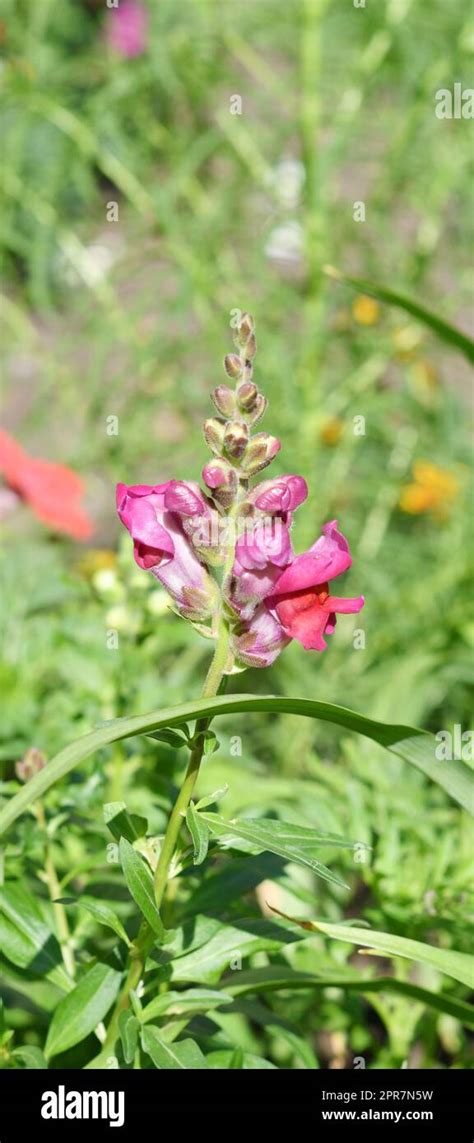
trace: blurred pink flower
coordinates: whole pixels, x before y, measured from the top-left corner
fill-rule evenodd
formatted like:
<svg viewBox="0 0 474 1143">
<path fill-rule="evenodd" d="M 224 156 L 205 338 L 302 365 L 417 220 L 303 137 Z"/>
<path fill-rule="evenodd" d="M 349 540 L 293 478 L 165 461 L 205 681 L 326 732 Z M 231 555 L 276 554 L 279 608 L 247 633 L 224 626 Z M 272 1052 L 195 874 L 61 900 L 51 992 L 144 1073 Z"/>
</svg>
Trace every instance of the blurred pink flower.
<svg viewBox="0 0 474 1143">
<path fill-rule="evenodd" d="M 109 45 L 119 54 L 126 58 L 133 58 L 142 54 L 148 45 L 149 14 L 144 5 L 136 0 L 120 0 L 119 6 L 109 10 L 106 27 L 106 35 Z"/>
</svg>

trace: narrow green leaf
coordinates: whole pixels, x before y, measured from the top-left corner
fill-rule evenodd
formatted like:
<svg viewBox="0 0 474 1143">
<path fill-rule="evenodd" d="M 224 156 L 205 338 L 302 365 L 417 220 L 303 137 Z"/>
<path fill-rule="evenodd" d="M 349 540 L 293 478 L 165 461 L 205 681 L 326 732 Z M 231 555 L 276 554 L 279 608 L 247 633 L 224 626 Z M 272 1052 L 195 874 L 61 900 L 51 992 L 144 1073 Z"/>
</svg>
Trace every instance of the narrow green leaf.
<svg viewBox="0 0 474 1143">
<path fill-rule="evenodd" d="M 44 1051 L 47 1058 L 54 1056 L 72 1047 L 87 1037 L 105 1017 L 117 995 L 121 980 L 121 974 L 106 964 L 96 963 L 86 974 L 69 994 L 60 1001 L 54 1012 L 50 1026 Z"/>
<path fill-rule="evenodd" d="M 209 699 L 200 699 L 150 714 L 118 719 L 72 743 L 64 749 L 27 783 L 0 809 L 0 834 L 4 833 L 19 816 L 54 784 L 95 751 L 116 741 L 142 734 L 170 725 L 179 726 L 191 719 L 230 714 L 258 712 L 295 714 L 333 723 L 372 739 L 420 770 L 447 791 L 452 798 L 472 813 L 474 806 L 474 774 L 466 764 L 460 761 L 439 761 L 436 757 L 436 740 L 433 735 L 411 727 L 382 723 L 343 707 L 305 698 L 289 698 L 277 696 L 225 695 Z"/>
<path fill-rule="evenodd" d="M 81 897 L 80 899 L 68 898 L 61 898 L 58 903 L 77 906 L 84 909 L 103 925 L 111 929 L 130 947 L 131 942 L 120 920 L 109 906 L 103 902 L 87 897 Z"/>
<path fill-rule="evenodd" d="M 220 744 L 214 732 L 210 730 L 206 730 L 204 737 L 204 755 L 206 756 L 210 755 L 219 749 Z"/>
<path fill-rule="evenodd" d="M 364 977 L 356 973 L 348 974 L 335 970 L 333 975 L 318 976 L 293 970 L 287 966 L 271 965 L 265 968 L 247 970 L 238 974 L 235 981 L 225 981 L 226 995 L 231 995 L 236 997 L 273 991 L 337 988 L 369 995 L 376 992 L 394 992 L 419 1001 L 426 1007 L 449 1014 L 461 1022 L 465 1027 L 474 1029 L 474 1007 L 446 993 L 438 992 L 434 993 L 422 987 L 394 977 Z"/>
<path fill-rule="evenodd" d="M 142 1029 L 141 1038 L 143 1050 L 149 1055 L 157 1069 L 178 1070 L 207 1068 L 206 1060 L 197 1044 L 193 1040 L 189 1039 L 176 1043 L 168 1043 L 163 1040 L 157 1028 L 148 1024 Z"/>
<path fill-rule="evenodd" d="M 224 925 L 214 920 L 210 938 L 191 951 L 184 951 L 182 955 L 173 954 L 173 959 L 169 962 L 169 956 L 164 964 L 163 978 L 169 980 L 173 983 L 180 982 L 200 983 L 213 985 L 217 982 L 224 971 L 240 970 L 235 975 L 240 976 L 242 961 L 249 956 L 261 951 L 276 952 L 286 945 L 304 939 L 296 926 L 274 922 L 266 919 L 247 919 L 243 918 L 230 925 Z M 198 917 L 194 926 L 198 928 Z"/>
<path fill-rule="evenodd" d="M 104 804 L 103 808 L 104 820 L 114 838 L 119 842 L 121 837 L 124 837 L 131 843 L 145 836 L 147 831 L 148 826 L 147 819 L 138 815 L 129 813 L 124 802 L 113 802 Z"/>
<path fill-rule="evenodd" d="M 197 811 L 191 802 L 186 813 L 186 823 L 192 839 L 194 850 L 194 865 L 202 864 L 207 855 L 210 835 L 208 826 L 201 816 Z"/>
<path fill-rule="evenodd" d="M 47 976 L 52 982 L 65 991 L 72 987 L 72 981 L 63 967 L 60 947 L 56 937 L 45 920 L 35 898 L 20 885 L 6 883 L 0 890 L 0 946 L 5 957 L 18 967 L 27 970 L 37 976 Z"/>
<path fill-rule="evenodd" d="M 313 1070 L 318 1068 L 318 1062 L 311 1046 L 301 1035 L 291 1029 L 281 1025 L 267 1022 L 265 1028 L 267 1034 L 283 1039 L 294 1053 L 302 1062 L 307 1069 Z"/>
<path fill-rule="evenodd" d="M 391 956 L 399 956 L 428 965 L 464 984 L 471 989 L 474 987 L 474 967 L 472 959 L 468 954 L 440 948 L 421 942 L 379 931 L 355 928 L 342 925 L 329 925 L 325 923 L 313 922 L 312 927 L 328 936 L 345 941 Z"/>
<path fill-rule="evenodd" d="M 254 844 L 259 852 L 267 850 L 281 856 L 287 861 L 291 861 L 308 867 L 325 880 L 346 888 L 345 883 L 335 874 L 312 856 L 314 850 L 323 846 L 335 846 L 353 849 L 355 844 L 336 835 L 296 826 L 292 824 L 270 819 L 241 820 L 227 821 L 217 814 L 201 814 L 212 832 L 230 845 L 234 839 L 242 839 Z"/>
<path fill-rule="evenodd" d="M 48 1068 L 48 1064 L 46 1059 L 41 1050 L 34 1046 L 26 1045 L 15 1049 L 10 1053 L 14 1059 L 18 1061 L 26 1069 L 44 1070 Z"/>
<path fill-rule="evenodd" d="M 155 740 L 164 742 L 164 743 L 177 749 L 180 749 L 187 745 L 187 740 L 179 732 L 168 729 L 163 729 L 163 730 L 152 733 L 146 736 Z"/>
<path fill-rule="evenodd" d="M 207 1067 L 218 1070 L 228 1070 L 234 1053 L 233 1049 L 218 1049 L 209 1053 L 207 1057 Z M 243 1070 L 277 1070 L 275 1065 L 263 1057 L 254 1054 L 249 1052 L 244 1052 L 242 1066 Z"/>
<path fill-rule="evenodd" d="M 118 1023 L 120 1036 L 124 1058 L 126 1063 L 132 1063 L 138 1046 L 138 1036 L 140 1025 L 137 1018 L 130 1009 L 121 1012 L 119 1018 Z"/>
<path fill-rule="evenodd" d="M 218 789 L 211 794 L 203 797 L 196 803 L 196 809 L 201 810 L 219 801 L 228 793 L 229 789 L 228 783 L 225 786 Z"/>
<path fill-rule="evenodd" d="M 239 1046 L 237 1046 L 232 1053 L 228 1065 L 229 1070 L 242 1069 L 244 1065 L 244 1056 L 243 1049 Z"/>
<path fill-rule="evenodd" d="M 153 999 L 143 1010 L 141 1014 L 142 1023 L 146 1023 L 159 1017 L 166 1013 L 169 1016 L 179 1016 L 189 1013 L 195 1014 L 208 1012 L 213 1009 L 219 1008 L 232 1002 L 232 997 L 228 996 L 225 991 L 200 988 L 192 988 L 182 992 L 174 991 L 160 994 Z"/>
<path fill-rule="evenodd" d="M 471 363 L 474 363 L 474 343 L 469 336 L 421 304 L 401 293 L 390 289 L 366 279 L 349 275 L 331 266 L 324 266 L 324 271 L 329 277 L 346 284 L 365 294 L 373 297 L 382 302 L 402 309 L 425 325 L 429 327 L 446 343 L 454 347 L 463 353 Z"/>
<path fill-rule="evenodd" d="M 122 837 L 119 844 L 119 854 L 127 886 L 135 902 L 152 929 L 160 938 L 164 938 L 164 927 L 159 913 L 155 903 L 153 877 L 150 868 L 127 840 Z"/>
</svg>

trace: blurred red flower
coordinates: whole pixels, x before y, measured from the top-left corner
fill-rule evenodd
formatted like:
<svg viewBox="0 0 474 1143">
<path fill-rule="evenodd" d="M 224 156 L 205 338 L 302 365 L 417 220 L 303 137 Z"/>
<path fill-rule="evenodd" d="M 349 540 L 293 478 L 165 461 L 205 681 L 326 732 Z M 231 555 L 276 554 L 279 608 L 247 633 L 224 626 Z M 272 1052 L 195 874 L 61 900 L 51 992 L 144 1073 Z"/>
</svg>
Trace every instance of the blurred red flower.
<svg viewBox="0 0 474 1143">
<path fill-rule="evenodd" d="M 68 467 L 39 458 L 31 457 L 12 436 L 0 428 L 0 471 L 9 487 L 28 503 L 38 518 L 55 530 L 65 533 L 79 540 L 87 540 L 93 532 L 93 521 L 79 504 L 84 491 L 84 484 L 78 475 Z"/>
</svg>

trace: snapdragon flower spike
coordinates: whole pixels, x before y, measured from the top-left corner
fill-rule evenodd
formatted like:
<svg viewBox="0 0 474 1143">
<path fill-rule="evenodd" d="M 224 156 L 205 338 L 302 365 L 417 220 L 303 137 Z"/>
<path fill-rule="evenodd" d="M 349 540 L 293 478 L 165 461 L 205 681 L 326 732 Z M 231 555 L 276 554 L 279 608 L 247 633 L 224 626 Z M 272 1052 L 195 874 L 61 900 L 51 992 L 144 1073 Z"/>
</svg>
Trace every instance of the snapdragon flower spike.
<svg viewBox="0 0 474 1143">
<path fill-rule="evenodd" d="M 274 459 L 281 447 L 281 441 L 265 432 L 250 432 L 266 410 L 267 400 L 253 382 L 253 360 L 256 350 L 253 318 L 243 313 L 234 340 L 238 353 L 227 354 L 224 365 L 228 377 L 236 383 L 235 391 L 223 383 L 214 389 L 212 398 L 219 414 L 204 421 L 204 437 L 212 455 L 201 470 L 206 493 L 193 481 L 172 480 L 156 486 L 118 486 L 117 506 L 120 518 L 134 539 L 134 557 L 139 566 L 152 572 L 172 596 L 181 614 L 197 622 L 200 632 L 216 638 L 230 626 L 230 656 L 225 670 L 230 670 L 234 660 L 242 666 L 267 667 L 294 638 L 308 650 L 325 650 L 326 636 L 334 632 L 337 613 L 358 613 L 364 604 L 363 596 L 348 599 L 330 594 L 329 583 L 352 565 L 349 545 L 334 521 L 324 525 L 321 536 L 306 553 L 294 554 L 290 534 L 294 513 L 309 496 L 306 481 L 298 474 L 286 474 L 249 487 L 251 479 Z M 224 566 L 222 586 L 208 574 L 207 567 Z M 201 621 L 213 618 L 212 626 L 204 631 Z"/>
<path fill-rule="evenodd" d="M 183 529 L 179 514 L 168 507 L 166 501 L 168 492 L 171 504 L 176 504 L 179 497 L 175 485 L 179 482 L 169 481 L 155 486 L 139 485 L 128 487 L 122 483 L 117 486 L 117 509 L 120 519 L 131 535 L 134 543 L 134 558 L 139 567 L 150 571 L 169 592 L 181 614 L 187 618 L 202 621 L 210 617 L 215 609 L 218 596 L 217 585 L 199 559 Z M 189 489 L 188 508 L 195 493 Z"/>
</svg>

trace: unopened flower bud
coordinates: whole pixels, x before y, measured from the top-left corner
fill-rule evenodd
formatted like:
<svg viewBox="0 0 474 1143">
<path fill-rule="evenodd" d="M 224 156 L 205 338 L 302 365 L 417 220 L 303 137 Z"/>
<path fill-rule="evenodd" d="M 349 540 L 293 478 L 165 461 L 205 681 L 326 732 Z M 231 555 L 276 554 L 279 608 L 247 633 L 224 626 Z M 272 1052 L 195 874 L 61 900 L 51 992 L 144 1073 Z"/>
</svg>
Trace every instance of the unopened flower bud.
<svg viewBox="0 0 474 1143">
<path fill-rule="evenodd" d="M 242 373 L 242 363 L 240 357 L 236 354 L 227 354 L 224 359 L 224 367 L 227 374 L 230 378 L 235 379 L 239 378 Z"/>
<path fill-rule="evenodd" d="M 238 330 L 238 339 L 239 343 L 242 347 L 246 346 L 250 338 L 254 334 L 255 324 L 251 315 L 247 313 L 244 313 L 239 323 Z"/>
<path fill-rule="evenodd" d="M 239 386 L 237 390 L 237 399 L 240 408 L 245 411 L 249 411 L 254 408 L 258 394 L 258 390 L 256 386 L 253 382 L 248 381 Z"/>
<path fill-rule="evenodd" d="M 236 472 L 230 463 L 223 458 L 218 458 L 208 462 L 204 467 L 202 471 L 203 479 L 208 488 L 212 490 L 214 500 L 224 507 L 228 507 L 233 502 L 238 485 L 238 477 Z"/>
<path fill-rule="evenodd" d="M 214 417 L 208 419 L 204 422 L 203 429 L 206 442 L 211 450 L 218 455 L 222 452 L 224 443 L 224 436 L 226 423 L 222 418 Z"/>
<path fill-rule="evenodd" d="M 254 335 L 252 334 L 245 346 L 245 355 L 247 360 L 252 360 L 256 353 L 257 349 L 256 340 Z"/>
<path fill-rule="evenodd" d="M 227 418 L 233 417 L 235 413 L 235 394 L 227 385 L 220 385 L 214 389 L 211 395 L 212 400 L 218 412 Z"/>
<path fill-rule="evenodd" d="M 253 426 L 259 422 L 264 415 L 267 408 L 268 402 L 264 394 L 258 393 L 253 407 L 246 415 L 248 424 Z"/>
<path fill-rule="evenodd" d="M 234 458 L 240 458 L 244 453 L 248 443 L 249 435 L 247 426 L 244 423 L 236 421 L 229 421 L 225 428 L 224 441 L 225 448 L 227 453 Z"/>
<path fill-rule="evenodd" d="M 242 463 L 242 467 L 247 475 L 252 475 L 259 471 L 267 466 L 279 451 L 281 447 L 281 443 L 279 439 L 272 436 L 265 432 L 262 432 L 255 435 L 250 441 L 247 447 Z"/>
<path fill-rule="evenodd" d="M 181 593 L 182 597 L 182 601 L 179 608 L 180 614 L 191 620 L 202 620 L 209 618 L 217 604 L 217 586 L 214 580 L 205 572 L 208 583 L 208 590 L 190 586 L 184 585 Z"/>
<path fill-rule="evenodd" d="M 21 760 L 16 763 L 15 768 L 16 774 L 20 781 L 27 782 L 37 774 L 46 764 L 46 758 L 43 753 L 34 747 L 30 747 L 26 752 Z"/>
<path fill-rule="evenodd" d="M 203 479 L 208 488 L 215 490 L 223 485 L 237 483 L 238 478 L 235 470 L 230 463 L 223 458 L 218 458 L 210 461 L 204 466 L 202 473 Z"/>
</svg>

